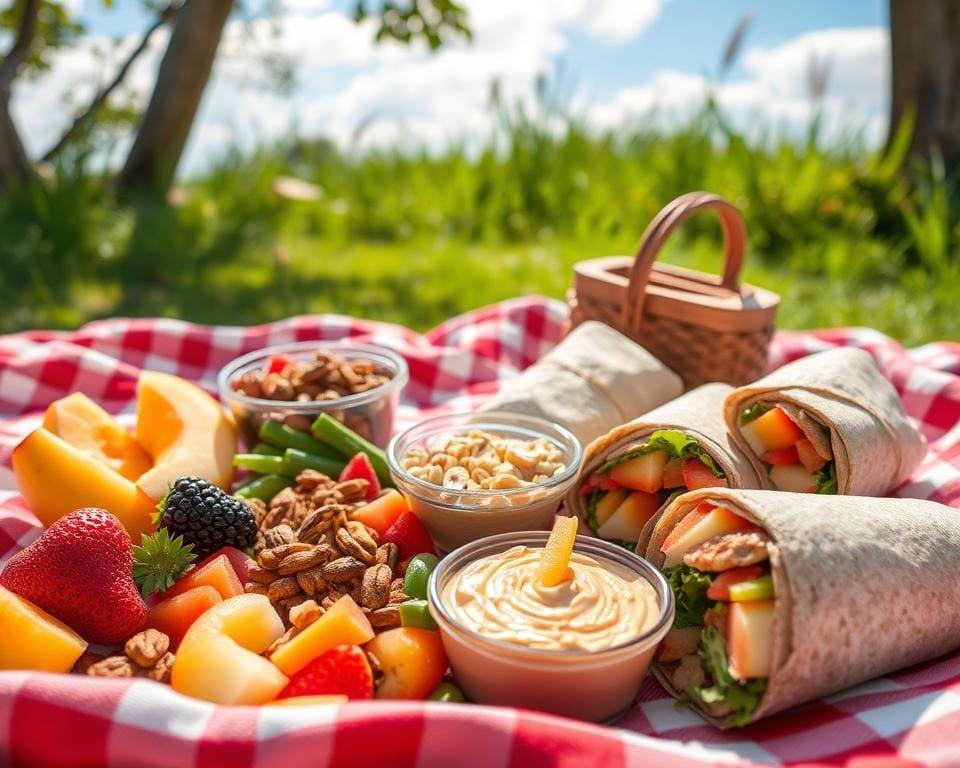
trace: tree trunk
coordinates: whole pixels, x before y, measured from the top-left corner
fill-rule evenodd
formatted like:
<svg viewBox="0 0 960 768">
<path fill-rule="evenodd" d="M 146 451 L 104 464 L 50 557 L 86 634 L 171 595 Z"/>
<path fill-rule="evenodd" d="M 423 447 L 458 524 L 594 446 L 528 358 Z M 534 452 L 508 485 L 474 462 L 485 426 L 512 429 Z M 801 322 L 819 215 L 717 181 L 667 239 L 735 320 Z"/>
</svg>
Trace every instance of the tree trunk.
<svg viewBox="0 0 960 768">
<path fill-rule="evenodd" d="M 0 189 L 5 188 L 15 181 L 25 181 L 34 177 L 34 168 L 25 151 L 9 111 L 9 106 L 13 82 L 34 41 L 40 4 L 40 0 L 23 0 L 19 27 L 14 45 L 0 64 Z"/>
<path fill-rule="evenodd" d="M 960 160 L 960 3 L 955 0 L 890 0 L 891 64 L 892 87 L 890 137 L 894 137 L 904 115 L 915 109 L 915 128 L 910 149 L 912 154 L 929 157 L 932 146 L 938 147 L 948 167 L 956 167 Z"/>
<path fill-rule="evenodd" d="M 233 0 L 186 0 L 177 15 L 168 47 L 161 63 L 156 84 L 148 107 L 143 117 L 133 146 L 118 179 L 118 186 L 128 188 L 146 188 L 164 194 L 171 183 L 211 72 L 222 31 L 233 6 Z"/>
</svg>

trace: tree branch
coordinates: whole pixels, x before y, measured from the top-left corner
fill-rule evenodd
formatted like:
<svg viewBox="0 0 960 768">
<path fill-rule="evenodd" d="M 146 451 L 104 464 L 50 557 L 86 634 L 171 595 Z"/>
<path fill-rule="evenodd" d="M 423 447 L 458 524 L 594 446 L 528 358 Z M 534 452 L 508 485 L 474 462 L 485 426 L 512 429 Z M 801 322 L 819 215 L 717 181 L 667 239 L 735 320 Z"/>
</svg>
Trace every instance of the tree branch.
<svg viewBox="0 0 960 768">
<path fill-rule="evenodd" d="M 65 147 L 76 134 L 95 114 L 115 89 L 122 83 L 133 64 L 146 49 L 153 34 L 161 27 L 168 23 L 176 14 L 178 7 L 172 3 L 160 12 L 156 20 L 146 31 L 142 39 L 138 45 L 127 58 L 113 79 L 99 91 L 89 105 L 74 121 L 53 147 L 48 150 L 42 157 L 42 162 L 48 162 Z"/>
<path fill-rule="evenodd" d="M 41 0 L 23 0 L 23 11 L 15 43 L 9 52 L 0 64 L 0 102 L 5 104 L 9 101 L 12 83 L 15 78 L 20 66 L 25 59 L 33 42 L 36 31 L 38 13 Z"/>
</svg>

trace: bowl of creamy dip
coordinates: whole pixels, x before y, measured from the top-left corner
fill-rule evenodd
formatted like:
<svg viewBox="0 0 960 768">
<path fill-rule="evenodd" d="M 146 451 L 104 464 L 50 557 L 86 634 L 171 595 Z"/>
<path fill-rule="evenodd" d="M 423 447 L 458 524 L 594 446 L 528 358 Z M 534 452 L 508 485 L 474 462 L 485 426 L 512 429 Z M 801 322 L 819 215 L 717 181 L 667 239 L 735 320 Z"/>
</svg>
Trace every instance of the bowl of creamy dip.
<svg viewBox="0 0 960 768">
<path fill-rule="evenodd" d="M 569 564 L 570 578 L 555 586 L 543 586 L 535 575 L 549 534 L 542 530 L 494 535 L 465 545 L 444 558 L 429 579 L 428 594 L 431 613 L 438 624 L 454 678 L 472 702 L 522 707 L 598 722 L 610 721 L 620 716 L 634 700 L 658 644 L 673 623 L 674 597 L 662 574 L 648 562 L 624 548 L 596 538 L 577 537 Z"/>
</svg>

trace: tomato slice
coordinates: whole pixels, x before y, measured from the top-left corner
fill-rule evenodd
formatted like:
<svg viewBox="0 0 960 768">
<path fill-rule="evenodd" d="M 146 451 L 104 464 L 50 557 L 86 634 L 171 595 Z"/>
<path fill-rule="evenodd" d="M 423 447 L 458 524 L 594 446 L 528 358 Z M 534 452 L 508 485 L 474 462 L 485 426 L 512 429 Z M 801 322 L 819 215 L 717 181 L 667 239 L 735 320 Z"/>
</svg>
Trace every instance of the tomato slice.
<svg viewBox="0 0 960 768">
<path fill-rule="evenodd" d="M 799 464 L 800 460 L 796 445 L 781 449 L 768 451 L 761 455 L 761 460 L 769 464 L 782 466 Z"/>
</svg>

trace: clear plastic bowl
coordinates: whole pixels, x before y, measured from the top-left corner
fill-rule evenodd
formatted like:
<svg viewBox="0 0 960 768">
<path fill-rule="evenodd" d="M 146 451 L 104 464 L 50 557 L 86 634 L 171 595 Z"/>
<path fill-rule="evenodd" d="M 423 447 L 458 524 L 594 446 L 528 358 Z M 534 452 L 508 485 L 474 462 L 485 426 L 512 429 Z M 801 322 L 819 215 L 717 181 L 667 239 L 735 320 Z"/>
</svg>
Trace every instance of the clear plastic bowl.
<svg viewBox="0 0 960 768">
<path fill-rule="evenodd" d="M 382 346 L 355 342 L 346 339 L 337 341 L 320 340 L 274 345 L 238 357 L 223 367 L 218 374 L 218 387 L 221 399 L 234 416 L 248 449 L 259 441 L 258 432 L 264 421 L 272 420 L 286 423 L 296 428 L 309 430 L 309 424 L 322 413 L 326 413 L 380 447 L 386 447 L 392 433 L 395 416 L 402 391 L 409 378 L 408 366 L 400 355 Z M 297 360 L 312 360 L 317 350 L 322 349 L 348 360 L 370 360 L 391 377 L 389 382 L 364 392 L 324 401 L 283 401 L 251 397 L 232 388 L 231 382 L 248 372 L 261 369 L 272 355 L 282 354 Z"/>
<path fill-rule="evenodd" d="M 443 603 L 444 589 L 454 575 L 473 561 L 503 552 L 514 546 L 544 547 L 549 534 L 539 530 L 487 537 L 462 547 L 443 559 L 431 575 L 428 584 L 428 596 L 431 613 L 437 623 L 455 680 L 470 700 L 478 703 L 529 708 L 596 722 L 609 722 L 621 716 L 632 704 L 659 643 L 672 626 L 675 608 L 673 593 L 660 571 L 650 563 L 622 547 L 594 538 L 578 536 L 573 550 L 647 580 L 654 587 L 661 611 L 653 628 L 630 641 L 603 651 L 557 650 L 537 649 L 486 637 L 457 621 Z"/>
<path fill-rule="evenodd" d="M 444 415 L 428 419 L 394 437 L 387 448 L 387 459 L 393 479 L 425 526 L 441 551 L 448 552 L 474 540 L 499 533 L 548 528 L 565 494 L 577 477 L 582 457 L 582 447 L 576 437 L 564 427 L 539 417 L 499 411 Z M 544 438 L 555 444 L 562 454 L 565 470 L 543 482 L 518 488 L 487 490 L 458 490 L 441 487 L 412 476 L 401 464 L 410 447 L 419 446 L 431 453 L 452 437 L 467 433 L 474 428 L 509 438 L 528 440 Z"/>
</svg>

